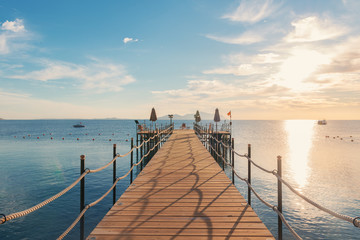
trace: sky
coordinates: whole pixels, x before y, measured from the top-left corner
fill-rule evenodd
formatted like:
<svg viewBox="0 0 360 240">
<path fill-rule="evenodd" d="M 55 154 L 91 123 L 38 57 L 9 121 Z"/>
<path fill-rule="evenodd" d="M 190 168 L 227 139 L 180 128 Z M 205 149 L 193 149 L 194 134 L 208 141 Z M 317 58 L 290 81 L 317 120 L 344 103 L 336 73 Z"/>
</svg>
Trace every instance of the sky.
<svg viewBox="0 0 360 240">
<path fill-rule="evenodd" d="M 360 0 L 305 0 L 299 1 L 279 0 L 219 1 L 201 0 L 125 1 L 96 1 L 0 0 L 0 118 L 9 119 L 73 119 L 111 118 L 146 119 L 150 117 L 151 107 L 155 107 L 158 116 L 201 112 L 212 113 L 218 107 L 222 116 L 231 111 L 233 119 L 360 119 L 360 17 Z"/>
</svg>

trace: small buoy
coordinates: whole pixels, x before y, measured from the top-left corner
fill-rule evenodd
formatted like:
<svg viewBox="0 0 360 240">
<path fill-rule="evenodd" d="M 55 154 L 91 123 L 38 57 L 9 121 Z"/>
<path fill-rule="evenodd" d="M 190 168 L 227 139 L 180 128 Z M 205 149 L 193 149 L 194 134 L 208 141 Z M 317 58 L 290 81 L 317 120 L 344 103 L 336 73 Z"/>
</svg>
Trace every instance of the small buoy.
<svg viewBox="0 0 360 240">
<path fill-rule="evenodd" d="M 127 134 L 128 137 L 130 134 Z"/>
<path fill-rule="evenodd" d="M 112 141 L 110 138 L 109 141 Z"/>
<path fill-rule="evenodd" d="M 114 133 L 111 134 L 114 136 Z"/>
<path fill-rule="evenodd" d="M 126 142 L 128 142 L 128 139 L 126 139 Z"/>
<path fill-rule="evenodd" d="M 39 137 L 36 138 L 39 139 Z"/>
<path fill-rule="evenodd" d="M 343 140 L 343 138 L 340 138 L 340 140 Z"/>
<path fill-rule="evenodd" d="M 79 140 L 79 138 L 76 139 Z"/>
<path fill-rule="evenodd" d="M 45 134 L 42 135 L 45 136 Z"/>
<path fill-rule="evenodd" d="M 335 139 L 335 137 L 332 138 Z"/>
<path fill-rule="evenodd" d="M 352 138 L 352 136 L 349 137 Z"/>
<path fill-rule="evenodd" d="M 28 136 L 30 137 L 32 135 L 29 134 Z"/>
<path fill-rule="evenodd" d="M 22 137 L 25 139 L 25 136 Z"/>
<path fill-rule="evenodd" d="M 351 142 L 355 141 L 353 140 L 352 138 Z"/>
<path fill-rule="evenodd" d="M 94 141 L 96 139 L 93 138 L 92 140 Z"/>
<path fill-rule="evenodd" d="M 84 134 L 87 135 L 88 135 L 88 133 Z"/>
<path fill-rule="evenodd" d="M 101 133 L 97 134 L 100 135 L 101 135 Z"/>
<path fill-rule="evenodd" d="M 64 137 L 61 139 L 64 140 Z"/>
<path fill-rule="evenodd" d="M 336 137 L 339 138 L 339 136 Z"/>
<path fill-rule="evenodd" d="M 49 134 L 52 135 L 52 133 Z"/>
<path fill-rule="evenodd" d="M 51 140 L 53 140 L 53 137 L 51 137 Z"/>
</svg>

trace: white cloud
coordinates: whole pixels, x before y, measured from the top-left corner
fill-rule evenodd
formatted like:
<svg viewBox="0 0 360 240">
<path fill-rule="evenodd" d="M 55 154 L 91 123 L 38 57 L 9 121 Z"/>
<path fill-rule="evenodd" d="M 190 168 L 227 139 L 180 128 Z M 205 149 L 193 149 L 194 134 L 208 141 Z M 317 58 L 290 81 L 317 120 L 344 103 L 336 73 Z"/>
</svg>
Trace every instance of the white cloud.
<svg viewBox="0 0 360 240">
<path fill-rule="evenodd" d="M 126 37 L 123 39 L 123 42 L 126 44 L 132 42 L 136 42 L 140 41 L 137 39 Z"/>
<path fill-rule="evenodd" d="M 343 35 L 348 32 L 348 28 L 344 26 L 338 25 L 332 22 L 330 19 L 326 18 L 320 19 L 315 16 L 308 17 L 300 19 L 291 23 L 294 28 L 295 29 L 284 38 L 288 42 L 310 42 L 323 40 L 336 38 Z"/>
<path fill-rule="evenodd" d="M 7 76 L 10 78 L 19 79 L 25 79 L 43 81 L 57 80 L 72 79 L 81 83 L 83 89 L 95 90 L 97 92 L 105 92 L 109 91 L 116 92 L 123 90 L 123 86 L 136 81 L 133 77 L 127 73 L 123 65 L 104 62 L 99 60 L 93 59 L 93 61 L 86 65 L 75 64 L 66 62 L 47 60 L 43 60 L 41 64 L 43 68 L 41 70 L 33 71 L 24 74 Z"/>
<path fill-rule="evenodd" d="M 247 31 L 239 36 L 235 37 L 216 36 L 212 35 L 206 35 L 207 38 L 217 41 L 225 43 L 234 44 L 247 45 L 263 41 L 264 39 L 265 38 L 261 35 L 255 32 L 251 31 Z"/>
<path fill-rule="evenodd" d="M 23 20 L 19 19 L 14 20 L 16 21 L 8 21 L 8 20 L 1 24 L 0 30 L 0 54 L 9 54 L 13 52 L 15 52 L 20 49 L 26 48 L 27 46 L 26 42 L 31 34 L 28 33 L 25 29 L 25 27 L 23 23 Z"/>
<path fill-rule="evenodd" d="M 17 19 L 14 21 L 10 21 L 6 20 L 3 24 L 2 22 L 1 29 L 3 30 L 7 30 L 13 32 L 21 32 L 25 31 L 25 26 L 24 28 L 23 20 L 21 19 Z"/>
<path fill-rule="evenodd" d="M 226 14 L 222 17 L 233 21 L 255 23 L 260 21 L 265 18 L 266 18 L 272 14 L 276 9 L 276 7 L 272 5 L 272 0 L 245 0 L 240 3 L 240 4 L 237 9 L 233 12 L 228 14 Z"/>
</svg>

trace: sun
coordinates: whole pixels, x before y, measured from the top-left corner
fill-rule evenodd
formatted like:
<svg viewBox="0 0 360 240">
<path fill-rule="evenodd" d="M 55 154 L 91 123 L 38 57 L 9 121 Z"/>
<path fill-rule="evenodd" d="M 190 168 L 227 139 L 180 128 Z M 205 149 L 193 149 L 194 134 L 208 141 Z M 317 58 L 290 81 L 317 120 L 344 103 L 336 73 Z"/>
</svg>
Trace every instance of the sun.
<svg viewBox="0 0 360 240">
<path fill-rule="evenodd" d="M 305 81 L 311 74 L 317 70 L 320 65 L 327 64 L 330 62 L 329 56 L 325 55 L 313 50 L 297 48 L 291 51 L 291 56 L 283 62 L 277 75 L 277 79 L 279 79 L 279 84 L 297 92 L 306 91 L 314 88 L 314 85 L 310 83 Z"/>
</svg>

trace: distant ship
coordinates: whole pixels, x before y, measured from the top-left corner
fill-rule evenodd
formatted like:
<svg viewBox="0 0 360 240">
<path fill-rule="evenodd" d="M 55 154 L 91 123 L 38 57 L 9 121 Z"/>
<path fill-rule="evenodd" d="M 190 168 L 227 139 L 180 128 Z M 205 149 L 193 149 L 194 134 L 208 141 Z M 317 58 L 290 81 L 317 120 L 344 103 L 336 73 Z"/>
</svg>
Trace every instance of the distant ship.
<svg viewBox="0 0 360 240">
<path fill-rule="evenodd" d="M 318 120 L 318 125 L 326 125 L 327 123 L 328 122 L 324 119 L 325 120 Z"/>
<path fill-rule="evenodd" d="M 80 128 L 85 127 L 85 124 L 84 126 L 81 122 L 80 124 L 76 124 L 72 126 L 75 128 Z"/>
</svg>

